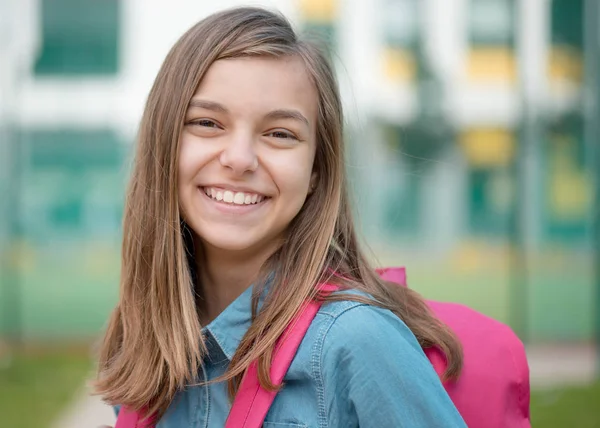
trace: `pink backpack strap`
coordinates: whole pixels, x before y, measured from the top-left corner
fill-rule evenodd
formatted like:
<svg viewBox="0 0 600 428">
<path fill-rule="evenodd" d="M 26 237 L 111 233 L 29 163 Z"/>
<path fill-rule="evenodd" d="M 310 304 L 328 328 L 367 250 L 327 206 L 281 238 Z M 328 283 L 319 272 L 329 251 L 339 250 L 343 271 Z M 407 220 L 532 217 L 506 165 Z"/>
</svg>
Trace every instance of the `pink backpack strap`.
<svg viewBox="0 0 600 428">
<path fill-rule="evenodd" d="M 225 428 L 260 428 L 278 391 L 268 391 L 262 388 L 259 382 L 256 360 L 249 367 L 241 382 L 226 423 Z M 311 301 L 306 304 L 304 308 L 286 329 L 277 344 L 275 349 L 270 372 L 271 381 L 276 385 L 280 385 L 291 364 L 299 346 L 321 305 L 318 301 Z M 328 284 L 322 284 L 319 289 L 330 292 L 338 288 Z"/>
<path fill-rule="evenodd" d="M 143 414 L 145 414 L 145 408 L 141 411 L 137 412 L 131 410 L 124 406 L 119 410 L 117 421 L 115 427 L 116 428 L 154 428 L 155 424 L 154 417 L 151 417 L 147 419 L 144 419 Z"/>
<path fill-rule="evenodd" d="M 267 391 L 259 384 L 256 360 L 248 368 L 236 395 L 226 423 L 225 428 L 260 428 L 278 391 Z M 287 327 L 276 345 L 271 365 L 270 372 L 271 381 L 276 385 L 280 385 L 289 368 L 298 348 L 322 303 L 315 301 L 306 302 L 304 307 L 295 319 Z M 153 417 L 143 421 L 142 412 L 131 411 L 125 407 L 121 407 L 115 428 L 154 428 L 155 422 Z M 337 290 L 336 286 L 322 283 L 320 290 L 330 292 Z"/>
</svg>

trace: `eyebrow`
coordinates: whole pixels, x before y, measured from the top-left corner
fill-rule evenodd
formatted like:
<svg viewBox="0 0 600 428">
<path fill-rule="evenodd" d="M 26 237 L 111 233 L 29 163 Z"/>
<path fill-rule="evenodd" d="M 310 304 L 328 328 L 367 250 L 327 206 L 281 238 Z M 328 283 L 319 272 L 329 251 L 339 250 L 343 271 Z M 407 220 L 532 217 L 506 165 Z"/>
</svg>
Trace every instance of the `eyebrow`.
<svg viewBox="0 0 600 428">
<path fill-rule="evenodd" d="M 223 105 L 216 102 L 205 100 L 195 98 L 191 100 L 189 104 L 189 108 L 195 107 L 196 108 L 201 108 L 214 111 L 223 113 L 227 113 L 228 111 Z"/>
<path fill-rule="evenodd" d="M 297 110 L 291 109 L 277 109 L 268 113 L 264 118 L 273 120 L 282 119 L 290 119 L 301 122 L 307 126 L 310 126 L 309 120 L 301 113 Z M 226 107 L 219 103 L 212 101 L 195 98 L 189 102 L 189 108 L 201 108 L 222 113 L 229 113 Z"/>
<path fill-rule="evenodd" d="M 291 109 L 279 109 L 269 112 L 264 118 L 275 120 L 276 119 L 290 119 L 298 121 L 303 123 L 307 126 L 310 126 L 308 119 L 301 113 L 299 111 Z"/>
</svg>

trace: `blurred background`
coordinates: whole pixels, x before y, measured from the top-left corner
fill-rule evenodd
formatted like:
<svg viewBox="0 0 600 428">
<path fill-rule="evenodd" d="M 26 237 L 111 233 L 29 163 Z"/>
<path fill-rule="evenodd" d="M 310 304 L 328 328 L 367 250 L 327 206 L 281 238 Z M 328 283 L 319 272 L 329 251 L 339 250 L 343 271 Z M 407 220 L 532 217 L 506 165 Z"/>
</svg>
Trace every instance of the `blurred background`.
<svg viewBox="0 0 600 428">
<path fill-rule="evenodd" d="M 101 332 L 118 295 L 120 230 L 124 191 L 138 123 L 148 91 L 167 51 L 187 28 L 214 11 L 241 4 L 261 5 L 284 12 L 301 32 L 326 42 L 337 67 L 346 109 L 348 166 L 359 225 L 378 265 L 406 265 L 410 285 L 430 299 L 461 302 L 510 325 L 526 344 L 531 369 L 533 426 L 540 427 L 600 427 L 599 345 L 600 341 L 600 114 L 600 3 L 596 0 L 280 0 L 245 2 L 229 0 L 0 0 L 0 427 L 81 427 L 113 422 L 110 410 L 86 396 L 84 382 L 93 368 L 90 348 Z"/>
</svg>

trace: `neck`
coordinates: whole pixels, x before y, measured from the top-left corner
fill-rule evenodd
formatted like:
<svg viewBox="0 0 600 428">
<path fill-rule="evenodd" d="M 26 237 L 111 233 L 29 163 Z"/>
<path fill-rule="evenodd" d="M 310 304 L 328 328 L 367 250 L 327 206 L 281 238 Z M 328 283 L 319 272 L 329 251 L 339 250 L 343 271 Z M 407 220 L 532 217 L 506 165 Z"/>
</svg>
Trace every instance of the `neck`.
<svg viewBox="0 0 600 428">
<path fill-rule="evenodd" d="M 196 254 L 196 263 L 198 267 L 199 291 L 200 297 L 198 307 L 201 325 L 206 325 L 214 319 L 228 306 L 250 286 L 255 282 L 262 266 L 274 250 L 268 251 L 257 251 L 238 253 L 221 250 L 204 243 L 196 242 L 196 248 L 202 248 Z"/>
</svg>

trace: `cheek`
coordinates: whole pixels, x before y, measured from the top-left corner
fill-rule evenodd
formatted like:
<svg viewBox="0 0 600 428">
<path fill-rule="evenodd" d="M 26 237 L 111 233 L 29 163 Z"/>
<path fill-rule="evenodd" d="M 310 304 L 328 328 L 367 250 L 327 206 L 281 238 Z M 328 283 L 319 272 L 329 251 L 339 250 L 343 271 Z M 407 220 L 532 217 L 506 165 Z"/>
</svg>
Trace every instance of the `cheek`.
<svg viewBox="0 0 600 428">
<path fill-rule="evenodd" d="M 195 183 L 195 178 L 202 166 L 204 157 L 197 142 L 183 136 L 180 142 L 177 177 L 177 190 L 180 208 L 185 216 L 185 211 L 190 210 L 196 188 Z"/>
<path fill-rule="evenodd" d="M 290 201 L 293 200 L 303 201 L 308 192 L 313 165 L 313 157 L 311 153 L 307 153 L 302 156 L 294 156 L 289 158 L 283 159 L 272 165 L 273 177 L 275 182 L 281 194 L 279 195 Z"/>
<path fill-rule="evenodd" d="M 180 143 L 178 166 L 178 175 L 181 184 L 185 184 L 186 179 L 188 179 L 192 175 L 193 167 L 197 153 L 194 153 L 194 147 L 191 140 L 183 136 Z"/>
<path fill-rule="evenodd" d="M 180 188 L 185 187 L 194 181 L 200 171 L 216 154 L 210 151 L 210 146 L 196 137 L 187 133 L 183 133 L 180 143 L 178 166 L 178 176 Z"/>
</svg>

